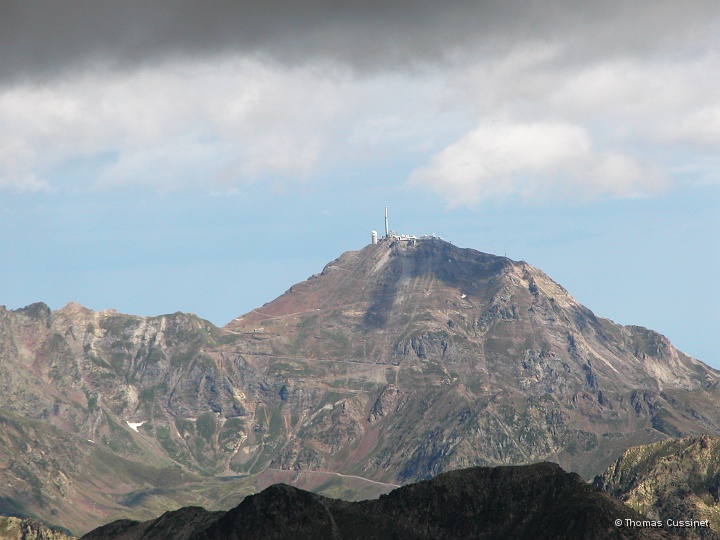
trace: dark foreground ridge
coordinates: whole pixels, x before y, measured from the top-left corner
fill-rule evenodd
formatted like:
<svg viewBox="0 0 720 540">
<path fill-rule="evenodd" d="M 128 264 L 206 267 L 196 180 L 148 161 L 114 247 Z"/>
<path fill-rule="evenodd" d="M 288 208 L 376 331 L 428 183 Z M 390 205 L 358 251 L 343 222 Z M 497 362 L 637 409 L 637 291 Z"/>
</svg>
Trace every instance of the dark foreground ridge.
<svg viewBox="0 0 720 540">
<path fill-rule="evenodd" d="M 540 463 L 526 466 L 481 467 L 447 472 L 431 480 L 401 487 L 375 500 L 349 502 L 328 498 L 282 484 L 273 485 L 260 493 L 246 498 L 241 504 L 227 512 L 209 512 L 197 507 L 190 507 L 167 513 L 152 521 L 141 523 L 121 519 L 83 535 L 83 540 L 128 540 L 143 539 L 204 540 L 312 538 L 363 539 L 465 539 L 576 539 L 673 538 L 672 534 L 661 529 L 624 526 L 626 520 L 645 520 L 636 512 L 585 482 L 577 474 L 564 472 L 557 464 Z M 623 526 L 615 526 L 615 520 L 622 520 Z"/>
</svg>

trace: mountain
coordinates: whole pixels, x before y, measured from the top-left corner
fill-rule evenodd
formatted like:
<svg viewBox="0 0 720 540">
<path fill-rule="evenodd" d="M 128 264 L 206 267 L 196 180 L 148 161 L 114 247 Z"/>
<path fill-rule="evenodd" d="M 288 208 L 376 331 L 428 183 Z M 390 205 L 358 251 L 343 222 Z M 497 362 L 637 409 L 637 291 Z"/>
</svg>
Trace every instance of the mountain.
<svg viewBox="0 0 720 540">
<path fill-rule="evenodd" d="M 541 271 L 525 263 L 457 247 L 437 239 L 406 241 L 387 239 L 357 252 L 349 252 L 327 265 L 321 274 L 293 287 L 276 300 L 230 323 L 225 329 L 249 339 L 242 355 L 264 370 L 284 409 L 308 411 L 288 434 L 272 465 L 284 468 L 334 468 L 400 483 L 428 477 L 447 469 L 479 465 L 525 463 L 549 458 L 588 477 L 605 467 L 626 447 L 684 434 L 717 433 L 720 424 L 718 372 L 676 350 L 665 337 L 643 327 L 624 327 L 595 316 Z"/>
<path fill-rule="evenodd" d="M 653 519 L 685 519 L 708 520 L 712 529 L 720 532 L 720 439 L 707 436 L 668 440 L 628 449 L 603 474 L 596 477 L 594 481 L 595 485 L 639 512 Z M 708 530 L 706 538 L 716 538 L 720 535 L 711 536 Z"/>
<path fill-rule="evenodd" d="M 556 464 L 541 463 L 527 466 L 467 469 L 444 473 L 431 480 L 405 486 L 375 500 L 351 502 L 328 498 L 285 485 L 273 485 L 259 494 L 248 497 L 238 506 L 225 513 L 210 513 L 198 508 L 185 508 L 144 523 L 120 521 L 103 526 L 85 535 L 82 540 L 181 540 L 281 539 L 292 538 L 382 539 L 389 538 L 420 539 L 486 539 L 505 538 L 542 540 L 547 539 L 669 538 L 674 537 L 663 529 L 626 526 L 627 520 L 642 521 L 642 516 L 589 485 L 576 475 L 565 473 Z M 615 520 L 621 520 L 624 526 L 616 527 Z"/>
<path fill-rule="evenodd" d="M 15 310 L 0 309 L 0 486 L 0 514 L 35 516 L 80 533 L 118 516 L 146 520 L 165 510 L 193 504 L 223 511 L 273 483 L 284 482 L 327 495 L 352 500 L 375 497 L 403 484 L 433 477 L 444 471 L 481 465 L 507 465 L 552 460 L 588 479 L 606 469 L 626 448 L 679 436 L 720 433 L 720 373 L 676 350 L 665 337 L 643 327 L 621 326 L 593 314 L 544 273 L 526 263 L 457 247 L 436 238 L 413 239 L 390 237 L 357 251 L 346 253 L 276 299 L 220 328 L 189 313 L 140 318 L 111 311 L 95 312 L 73 303 L 53 312 L 42 303 Z"/>
</svg>

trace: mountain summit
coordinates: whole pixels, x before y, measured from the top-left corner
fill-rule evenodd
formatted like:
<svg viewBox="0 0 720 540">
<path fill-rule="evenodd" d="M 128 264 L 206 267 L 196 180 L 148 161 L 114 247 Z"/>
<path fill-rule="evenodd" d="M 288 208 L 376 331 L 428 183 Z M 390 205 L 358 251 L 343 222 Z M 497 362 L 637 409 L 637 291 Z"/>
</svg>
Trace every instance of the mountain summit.
<svg viewBox="0 0 720 540">
<path fill-rule="evenodd" d="M 274 300 L 220 328 L 189 313 L 140 318 L 111 311 L 95 312 L 73 303 L 53 312 L 43 303 L 12 311 L 0 307 L 0 454 L 6 456 L 0 482 L 9 486 L 0 502 L 0 513 L 37 516 L 80 532 L 116 516 L 150 519 L 159 510 L 192 504 L 225 510 L 247 495 L 279 480 L 345 499 L 377 496 L 401 484 L 432 477 L 449 469 L 527 463 L 550 459 L 587 478 L 601 472 L 628 447 L 683 435 L 720 434 L 720 373 L 676 350 L 665 337 L 642 327 L 622 326 L 596 316 L 541 271 L 523 262 L 457 247 L 439 239 L 389 236 L 358 251 L 348 252 Z"/>
<path fill-rule="evenodd" d="M 283 401 L 290 406 L 303 396 L 332 389 L 336 400 L 282 450 L 273 464 L 289 468 L 354 466 L 357 473 L 377 475 L 403 482 L 431 476 L 445 469 L 478 465 L 525 463 L 549 458 L 585 475 L 609 464 L 623 448 L 676 435 L 719 430 L 717 372 L 676 350 L 665 337 L 643 327 L 624 327 L 596 316 L 540 270 L 521 262 L 458 247 L 436 238 L 405 240 L 390 236 L 357 252 L 348 252 L 326 266 L 322 273 L 294 286 L 276 300 L 231 322 L 225 330 L 254 336 L 257 350 L 244 352 L 250 357 L 284 365 Z"/>
</svg>

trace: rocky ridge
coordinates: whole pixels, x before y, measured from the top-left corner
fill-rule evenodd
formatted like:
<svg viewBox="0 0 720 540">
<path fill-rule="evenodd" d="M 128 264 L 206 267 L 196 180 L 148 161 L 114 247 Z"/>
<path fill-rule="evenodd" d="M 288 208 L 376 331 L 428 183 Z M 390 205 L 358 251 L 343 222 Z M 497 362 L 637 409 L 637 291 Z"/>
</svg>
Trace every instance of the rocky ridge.
<svg viewBox="0 0 720 540">
<path fill-rule="evenodd" d="M 99 528 L 84 536 L 82 540 L 180 540 L 280 539 L 291 538 L 383 539 L 388 538 L 421 539 L 481 539 L 485 538 L 544 539 L 673 538 L 672 531 L 641 527 L 615 526 L 615 519 L 641 521 L 643 517 L 589 485 L 576 475 L 565 473 L 556 464 L 542 463 L 528 466 L 466 469 L 442 474 L 432 480 L 401 487 L 379 499 L 352 503 L 328 498 L 285 485 L 274 485 L 259 494 L 248 497 L 241 504 L 225 513 L 210 514 L 199 508 L 185 508 L 145 523 L 118 521 Z"/>
</svg>

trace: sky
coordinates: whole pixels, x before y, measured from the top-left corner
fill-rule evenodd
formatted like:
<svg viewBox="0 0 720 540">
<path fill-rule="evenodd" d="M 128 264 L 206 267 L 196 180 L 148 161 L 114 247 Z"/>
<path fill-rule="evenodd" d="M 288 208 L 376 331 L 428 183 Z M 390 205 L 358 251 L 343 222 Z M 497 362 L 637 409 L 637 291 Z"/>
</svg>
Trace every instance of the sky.
<svg viewBox="0 0 720 540">
<path fill-rule="evenodd" d="M 41 300 L 56 310 L 72 300 L 95 310 L 113 309 L 138 316 L 190 311 L 220 326 L 274 298 L 343 253 L 370 243 L 370 229 L 383 230 L 383 206 L 389 206 L 391 229 L 410 234 L 437 234 L 457 245 L 525 261 L 541 269 L 599 316 L 657 330 L 687 353 L 719 369 L 720 303 L 720 14 L 715 1 L 460 1 L 226 1 L 3 0 L 0 12 L 0 303 L 13 310 Z"/>
</svg>

